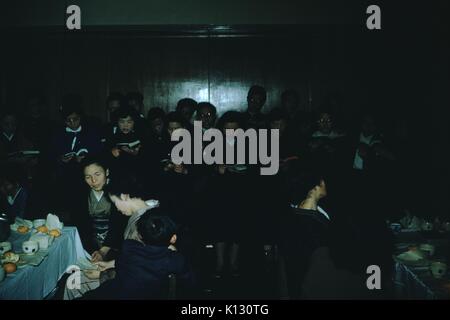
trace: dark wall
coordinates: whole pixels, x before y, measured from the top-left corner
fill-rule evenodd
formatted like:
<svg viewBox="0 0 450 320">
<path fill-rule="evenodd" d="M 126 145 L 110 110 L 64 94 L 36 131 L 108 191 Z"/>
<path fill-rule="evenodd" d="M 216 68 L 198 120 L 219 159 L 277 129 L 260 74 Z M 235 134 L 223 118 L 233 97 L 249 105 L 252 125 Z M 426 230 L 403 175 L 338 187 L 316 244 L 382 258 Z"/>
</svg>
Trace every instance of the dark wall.
<svg viewBox="0 0 450 320">
<path fill-rule="evenodd" d="M 42 91 L 47 97 L 49 114 L 56 119 L 60 96 L 67 91 L 82 93 L 88 113 L 104 118 L 105 97 L 112 90 L 138 90 L 144 92 L 146 109 L 156 106 L 172 111 L 178 99 L 187 96 L 214 103 L 221 113 L 229 109 L 244 108 L 247 89 L 253 83 L 264 85 L 268 91 L 267 110 L 279 104 L 280 93 L 287 88 L 295 88 L 301 93 L 303 108 L 318 109 L 329 94 L 340 94 L 342 111 L 352 116 L 370 108 L 380 111 L 387 123 L 403 117 L 409 118 L 415 141 L 417 172 L 411 179 L 421 186 L 419 194 L 432 202 L 432 210 L 449 211 L 445 204 L 449 195 L 448 178 L 448 121 L 449 53 L 448 2 L 438 1 L 439 5 L 431 10 L 427 4 L 400 3 L 394 7 L 382 5 L 382 31 L 368 31 L 358 19 L 360 6 L 345 6 L 306 2 L 295 7 L 284 6 L 282 11 L 273 10 L 274 2 L 258 6 L 250 1 L 240 6 L 235 2 L 203 4 L 209 10 L 192 12 L 203 3 L 199 1 L 187 6 L 155 5 L 156 10 L 140 10 L 138 6 L 116 2 L 104 8 L 93 3 L 83 15 L 88 26 L 80 32 L 68 32 L 61 28 L 64 18 L 58 7 L 49 2 L 35 1 L 16 1 L 13 9 L 2 10 L 2 25 L 17 25 L 21 28 L 1 30 L 2 45 L 0 64 L 0 102 L 3 108 L 23 109 L 26 95 L 33 90 Z M 332 23 L 337 17 L 349 25 Z M 353 12 L 348 18 L 343 12 Z M 278 25 L 283 22 L 296 25 Z"/>
<path fill-rule="evenodd" d="M 80 6 L 83 26 L 110 26 L 186 24 L 212 24 L 216 25 L 245 24 L 288 24 L 361 23 L 360 18 L 364 19 L 365 11 L 365 1 L 357 0 L 335 1 L 329 0 L 188 0 L 73 0 L 69 1 L 47 0 L 16 0 L 2 7 L 0 25 L 31 26 L 65 26 L 66 12 L 67 6 L 74 4 Z"/>
<path fill-rule="evenodd" d="M 51 115 L 56 116 L 61 95 L 67 92 L 77 92 L 82 94 L 85 100 L 85 108 L 93 115 L 104 117 L 105 98 L 110 91 L 118 90 L 124 92 L 135 89 L 144 93 L 146 110 L 152 107 L 161 107 L 168 111 L 173 109 L 179 99 L 188 96 L 200 101 L 209 101 L 217 106 L 220 113 L 230 109 L 245 109 L 247 89 L 253 84 L 264 85 L 269 92 L 265 111 L 280 104 L 280 93 L 287 88 L 294 88 L 302 95 L 302 107 L 312 109 L 317 108 L 329 94 L 340 93 L 345 97 L 346 109 L 360 108 L 370 87 L 360 80 L 364 73 L 365 58 L 361 49 L 356 43 L 361 43 L 361 34 L 356 27 L 317 27 L 311 28 L 290 26 L 269 34 L 264 31 L 227 36 L 214 34 L 197 36 L 175 35 L 163 36 L 152 33 L 131 31 L 126 33 L 100 31 L 77 34 L 51 32 L 21 33 L 10 35 L 3 66 L 4 85 L 2 99 L 4 105 L 21 109 L 24 104 L 24 99 L 30 91 L 40 90 L 49 98 L 48 107 Z"/>
</svg>

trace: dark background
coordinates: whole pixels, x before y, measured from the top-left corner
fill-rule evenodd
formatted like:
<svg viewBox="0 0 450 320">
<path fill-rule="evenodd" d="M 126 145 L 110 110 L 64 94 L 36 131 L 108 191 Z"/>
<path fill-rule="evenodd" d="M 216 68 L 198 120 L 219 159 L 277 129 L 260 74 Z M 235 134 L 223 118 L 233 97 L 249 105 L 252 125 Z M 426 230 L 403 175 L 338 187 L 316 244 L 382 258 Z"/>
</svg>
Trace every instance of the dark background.
<svg viewBox="0 0 450 320">
<path fill-rule="evenodd" d="M 337 99 L 342 112 L 349 118 L 370 108 L 379 111 L 388 125 L 400 117 L 410 118 L 417 152 L 413 159 L 418 171 L 410 180 L 424 193 L 419 192 L 428 210 L 448 213 L 448 156 L 449 134 L 448 130 L 449 52 L 448 1 L 305 1 L 246 0 L 140 1 L 82 1 L 31 0 L 2 4 L 1 13 L 0 107 L 22 111 L 27 94 L 38 90 L 46 95 L 49 116 L 57 120 L 60 98 L 66 92 L 78 92 L 83 96 L 85 109 L 91 115 L 105 119 L 105 99 L 109 92 L 137 90 L 144 94 L 145 108 L 160 107 L 172 111 L 179 99 L 188 96 L 200 101 L 209 101 L 217 106 L 219 113 L 232 109 L 244 109 L 246 94 L 250 85 L 259 84 L 267 87 L 268 97 L 264 112 L 280 104 L 280 93 L 287 88 L 295 88 L 302 96 L 302 108 L 316 110 L 331 97 Z M 82 14 L 82 31 L 70 31 L 65 28 L 65 7 L 71 4 L 79 4 Z M 366 27 L 366 9 L 370 3 L 381 6 L 382 30 L 369 31 Z"/>
</svg>

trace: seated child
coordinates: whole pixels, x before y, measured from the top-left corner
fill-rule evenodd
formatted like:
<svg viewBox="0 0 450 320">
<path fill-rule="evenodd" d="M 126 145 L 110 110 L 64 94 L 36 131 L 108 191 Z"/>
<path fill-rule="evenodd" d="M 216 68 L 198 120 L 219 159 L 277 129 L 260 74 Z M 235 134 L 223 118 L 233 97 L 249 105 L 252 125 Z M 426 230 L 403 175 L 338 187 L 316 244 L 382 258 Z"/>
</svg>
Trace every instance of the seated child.
<svg viewBox="0 0 450 320">
<path fill-rule="evenodd" d="M 167 215 L 161 215 L 160 209 L 155 209 L 150 212 L 144 213 L 139 219 L 137 223 L 138 240 L 128 239 L 124 241 L 121 253 L 115 262 L 111 262 L 109 267 L 115 267 L 115 278 L 104 283 L 98 288 L 85 295 L 83 299 L 153 299 L 164 298 L 164 292 L 169 280 L 169 275 L 175 274 L 178 286 L 185 288 L 192 288 L 194 283 L 194 277 L 184 257 L 176 250 L 175 245 L 177 238 L 176 232 L 177 228 L 174 222 Z"/>
</svg>

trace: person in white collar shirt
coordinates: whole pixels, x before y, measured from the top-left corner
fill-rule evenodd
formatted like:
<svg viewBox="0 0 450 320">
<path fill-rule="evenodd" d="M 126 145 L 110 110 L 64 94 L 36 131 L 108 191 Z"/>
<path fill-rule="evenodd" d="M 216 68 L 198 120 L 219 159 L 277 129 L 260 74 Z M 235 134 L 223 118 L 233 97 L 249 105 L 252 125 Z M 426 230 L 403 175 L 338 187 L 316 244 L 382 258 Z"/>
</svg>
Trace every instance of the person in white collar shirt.
<svg viewBox="0 0 450 320">
<path fill-rule="evenodd" d="M 381 134 L 377 132 L 377 127 L 374 116 L 370 114 L 366 114 L 363 118 L 361 126 L 361 130 L 359 136 L 358 145 L 355 151 L 353 161 L 353 169 L 362 171 L 363 170 L 367 170 L 371 163 L 370 162 L 377 158 L 380 158 L 388 160 L 394 160 L 394 155 L 390 152 L 384 147 Z"/>
</svg>

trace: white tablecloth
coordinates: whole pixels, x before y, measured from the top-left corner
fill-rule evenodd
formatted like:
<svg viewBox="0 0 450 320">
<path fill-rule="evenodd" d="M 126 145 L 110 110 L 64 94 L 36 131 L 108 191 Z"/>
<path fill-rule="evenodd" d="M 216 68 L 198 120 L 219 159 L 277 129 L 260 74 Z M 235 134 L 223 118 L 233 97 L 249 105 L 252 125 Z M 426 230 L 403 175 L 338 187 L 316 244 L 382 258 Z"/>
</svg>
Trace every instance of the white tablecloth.
<svg viewBox="0 0 450 320">
<path fill-rule="evenodd" d="M 55 239 L 49 250 L 48 254 L 39 266 L 27 266 L 20 268 L 15 272 L 7 275 L 6 279 L 0 283 L 0 299 L 9 300 L 40 300 L 49 295 L 56 286 L 58 281 L 70 265 L 75 265 L 78 259 L 85 256 L 81 241 L 76 227 L 64 227 L 61 236 Z M 22 242 L 27 241 L 30 235 L 21 235 L 13 231 L 8 241 L 12 242 L 14 252 L 21 252 Z"/>
</svg>

